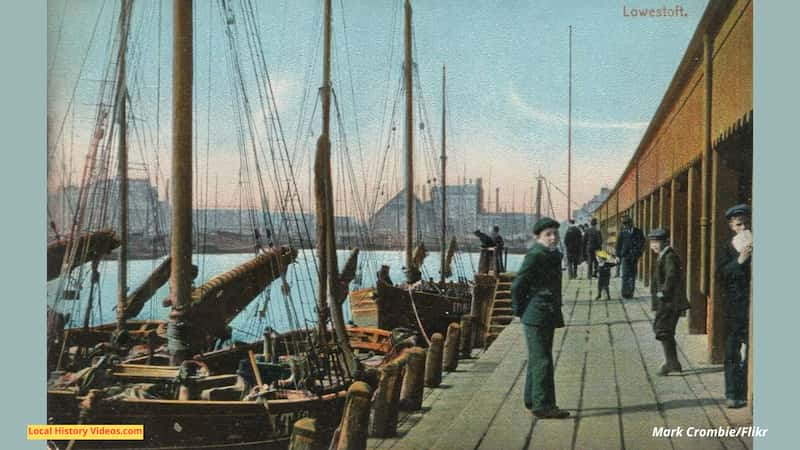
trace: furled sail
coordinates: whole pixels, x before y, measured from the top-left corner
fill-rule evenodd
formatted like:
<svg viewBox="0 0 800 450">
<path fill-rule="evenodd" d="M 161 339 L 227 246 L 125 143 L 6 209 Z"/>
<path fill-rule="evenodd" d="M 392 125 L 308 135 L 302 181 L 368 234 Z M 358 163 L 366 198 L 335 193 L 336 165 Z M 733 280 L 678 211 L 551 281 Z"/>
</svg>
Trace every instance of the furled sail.
<svg viewBox="0 0 800 450">
<path fill-rule="evenodd" d="M 47 251 L 47 280 L 49 281 L 56 278 L 60 275 L 66 254 L 71 245 L 78 246 L 69 252 L 76 255 L 70 264 L 69 270 L 72 270 L 87 262 L 98 260 L 120 246 L 120 242 L 112 229 L 96 231 L 84 233 L 75 241 L 68 239 L 60 239 L 48 244 Z"/>
<path fill-rule="evenodd" d="M 286 246 L 281 246 L 268 249 L 252 259 L 226 272 L 215 277 L 193 290 L 191 304 L 191 314 L 194 326 L 208 334 L 220 337 L 227 337 L 227 331 L 226 326 L 260 293 L 273 281 L 286 273 L 289 264 L 295 260 L 298 253 L 296 249 Z"/>
</svg>

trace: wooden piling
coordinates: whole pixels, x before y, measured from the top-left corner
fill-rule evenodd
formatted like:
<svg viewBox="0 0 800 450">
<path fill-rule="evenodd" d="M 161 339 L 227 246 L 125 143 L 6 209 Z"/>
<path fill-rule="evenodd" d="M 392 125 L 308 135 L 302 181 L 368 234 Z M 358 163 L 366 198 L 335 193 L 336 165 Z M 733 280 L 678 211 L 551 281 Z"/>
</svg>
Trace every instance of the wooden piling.
<svg viewBox="0 0 800 450">
<path fill-rule="evenodd" d="M 368 431 L 370 407 L 370 397 L 371 391 L 369 385 L 364 382 L 359 381 L 353 383 L 348 390 L 346 402 L 340 428 L 338 433 L 339 437 L 335 447 L 336 450 L 362 450 L 366 448 Z"/>
<path fill-rule="evenodd" d="M 323 436 L 319 433 L 317 428 L 316 419 L 310 418 L 303 418 L 296 421 L 294 424 L 289 447 L 289 450 L 322 450 L 328 447 L 323 441 Z"/>
<path fill-rule="evenodd" d="M 434 333 L 431 338 L 431 343 L 427 351 L 427 355 L 425 365 L 424 385 L 428 387 L 437 387 L 441 384 L 442 378 L 443 352 L 443 343 L 444 339 L 441 333 Z"/>
<path fill-rule="evenodd" d="M 369 434 L 373 437 L 391 437 L 396 433 L 397 421 L 397 404 L 399 400 L 399 387 L 398 383 L 400 376 L 401 366 L 396 363 L 389 363 L 381 369 L 381 375 L 378 388 L 373 396 L 372 407 L 373 407 L 370 419 Z"/>
<path fill-rule="evenodd" d="M 473 346 L 472 336 L 473 322 L 473 316 L 469 315 L 463 315 L 461 321 L 461 329 L 459 341 L 459 348 L 461 357 L 466 358 L 470 358 Z"/>
<path fill-rule="evenodd" d="M 406 352 L 408 358 L 400 396 L 400 407 L 405 410 L 410 411 L 415 411 L 421 409 L 424 389 L 424 379 L 426 354 L 425 350 L 419 347 L 413 347 Z"/>
<path fill-rule="evenodd" d="M 443 370 L 450 372 L 451 371 L 455 371 L 458 365 L 458 349 L 460 338 L 460 325 L 456 323 L 451 323 L 448 327 L 443 350 Z"/>
</svg>

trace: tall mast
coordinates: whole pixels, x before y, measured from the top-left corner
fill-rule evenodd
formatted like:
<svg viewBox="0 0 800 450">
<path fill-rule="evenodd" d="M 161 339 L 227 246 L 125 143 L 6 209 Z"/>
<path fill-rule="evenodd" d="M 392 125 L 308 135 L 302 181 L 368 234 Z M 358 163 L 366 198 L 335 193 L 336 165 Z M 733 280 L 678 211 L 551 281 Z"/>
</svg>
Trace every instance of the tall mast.
<svg viewBox="0 0 800 450">
<path fill-rule="evenodd" d="M 536 194 L 535 207 L 536 219 L 534 220 L 539 220 L 541 217 L 541 212 L 542 190 L 542 178 L 540 172 L 537 178 L 537 183 Z"/>
<path fill-rule="evenodd" d="M 442 136 L 441 140 L 442 144 L 441 153 L 441 187 L 442 209 L 441 251 L 441 257 L 440 282 L 444 286 L 445 278 L 446 252 L 445 250 L 446 240 L 446 227 L 447 213 L 446 190 L 446 130 L 445 128 L 446 124 L 445 120 L 446 116 L 446 69 L 443 64 L 442 91 Z"/>
<path fill-rule="evenodd" d="M 325 22 L 324 27 L 323 77 L 322 96 L 323 121 L 322 134 L 318 140 L 315 164 L 315 190 L 317 205 L 318 237 L 317 235 L 320 260 L 320 278 L 318 310 L 319 314 L 318 322 L 320 343 L 326 340 L 326 323 L 329 315 L 334 332 L 336 344 L 342 352 L 347 370 L 352 375 L 356 369 L 354 358 L 345 326 L 341 303 L 339 299 L 344 294 L 338 267 L 336 249 L 334 199 L 331 164 L 331 143 L 329 138 L 331 85 L 330 77 L 331 57 L 331 0 L 325 0 L 324 5 Z M 322 272 L 326 272 L 324 278 Z"/>
<path fill-rule="evenodd" d="M 329 315 L 327 300 L 329 292 L 328 280 L 329 272 L 329 258 L 335 259 L 336 255 L 329 255 L 328 238 L 328 229 L 332 225 L 328 222 L 328 210 L 332 205 L 328 201 L 327 192 L 330 167 L 330 140 L 329 136 L 330 124 L 330 98 L 331 88 L 330 84 L 331 52 L 331 0 L 324 0 L 323 60 L 323 82 L 320 90 L 322 107 L 322 132 L 317 144 L 317 152 L 315 164 L 315 198 L 317 221 L 316 238 L 319 263 L 317 308 L 318 314 L 317 326 L 320 343 L 324 345 L 327 339 L 326 325 Z"/>
<path fill-rule="evenodd" d="M 192 80 L 193 75 L 192 22 L 192 3 L 184 0 L 173 0 L 173 108 L 172 183 L 173 197 L 172 220 L 170 293 L 172 305 L 167 332 L 171 365 L 178 365 L 192 354 L 191 332 L 188 313 L 191 297 L 191 283 L 192 175 Z"/>
<path fill-rule="evenodd" d="M 117 331 L 122 331 L 125 327 L 125 309 L 127 297 L 128 230 L 128 166 L 126 102 L 127 98 L 126 75 L 126 58 L 130 4 L 129 0 L 123 0 L 121 5 L 120 18 L 120 50 L 119 54 L 117 100 L 118 110 L 117 120 L 119 124 L 118 165 L 119 199 L 119 217 L 120 239 L 117 297 Z"/>
<path fill-rule="evenodd" d="M 572 28 L 570 24 L 569 29 L 569 67 L 568 102 L 568 172 L 567 195 L 567 220 L 571 220 L 571 143 L 571 109 L 572 101 L 571 103 L 572 89 Z"/>
<path fill-rule="evenodd" d="M 406 260 L 405 262 L 407 273 L 411 273 L 413 262 L 413 248 L 414 206 L 413 151 L 413 133 L 414 123 L 413 119 L 412 88 L 413 90 L 412 49 L 411 21 L 412 13 L 410 0 L 406 0 L 405 5 L 405 61 L 404 65 L 405 77 L 406 107 L 405 141 L 406 157 L 405 177 L 406 179 Z"/>
</svg>

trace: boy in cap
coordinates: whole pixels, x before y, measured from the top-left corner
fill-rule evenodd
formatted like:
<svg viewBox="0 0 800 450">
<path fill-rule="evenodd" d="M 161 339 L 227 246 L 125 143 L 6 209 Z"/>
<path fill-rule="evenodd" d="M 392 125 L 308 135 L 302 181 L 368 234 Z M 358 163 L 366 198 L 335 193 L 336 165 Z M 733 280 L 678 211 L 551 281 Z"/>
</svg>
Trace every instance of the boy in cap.
<svg viewBox="0 0 800 450">
<path fill-rule="evenodd" d="M 605 250 L 596 250 L 595 255 L 597 262 L 597 279 L 598 277 L 597 294 L 595 300 L 599 300 L 603 291 L 605 291 L 607 300 L 610 300 L 610 293 L 609 289 L 611 273 L 611 268 L 617 265 L 616 263 L 608 261 L 610 256 Z"/>
<path fill-rule="evenodd" d="M 716 276 L 724 285 L 723 295 L 726 303 L 725 314 L 727 333 L 724 356 L 725 389 L 728 408 L 740 408 L 746 405 L 747 387 L 747 359 L 741 357 L 741 347 L 748 342 L 749 326 L 749 313 L 751 266 L 751 257 L 753 249 L 752 233 L 750 229 L 751 210 L 747 204 L 738 204 L 728 209 L 725 214 L 730 228 L 735 234 L 733 238 L 725 241 L 720 245 L 716 263 Z"/>
<path fill-rule="evenodd" d="M 563 327 L 564 323 L 561 308 L 562 255 L 558 250 L 559 242 L 559 223 L 545 216 L 536 223 L 533 230 L 536 241 L 529 250 L 512 284 L 512 307 L 514 315 L 520 317 L 525 333 L 528 351 L 528 361 L 524 394 L 524 405 L 539 418 L 564 418 L 570 416 L 569 412 L 559 409 L 556 405 L 552 348 L 555 328 Z"/>
<path fill-rule="evenodd" d="M 681 313 L 689 308 L 689 303 L 681 287 L 682 273 L 681 263 L 676 253 L 669 245 L 668 234 L 665 230 L 658 228 L 651 231 L 649 235 L 651 249 L 657 256 L 651 279 L 651 292 L 656 308 L 656 314 L 653 326 L 656 339 L 661 341 L 666 361 L 657 373 L 661 376 L 667 375 L 671 372 L 681 372 L 682 368 L 677 355 L 677 347 L 675 339 L 676 326 Z"/>
</svg>

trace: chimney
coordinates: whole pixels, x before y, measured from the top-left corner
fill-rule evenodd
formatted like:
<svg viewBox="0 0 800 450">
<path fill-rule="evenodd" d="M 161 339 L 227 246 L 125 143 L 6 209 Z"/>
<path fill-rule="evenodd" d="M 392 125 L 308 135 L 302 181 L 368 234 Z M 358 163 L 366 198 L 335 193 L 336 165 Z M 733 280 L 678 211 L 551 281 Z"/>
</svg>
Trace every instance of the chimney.
<svg viewBox="0 0 800 450">
<path fill-rule="evenodd" d="M 480 213 L 484 213 L 483 196 L 482 178 L 478 177 L 477 179 L 476 177 L 477 195 L 477 212 Z"/>
<path fill-rule="evenodd" d="M 500 190 L 498 186 L 496 189 L 496 200 L 495 205 L 496 213 L 500 213 L 499 193 Z"/>
</svg>

